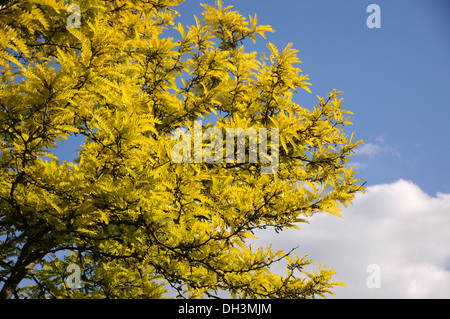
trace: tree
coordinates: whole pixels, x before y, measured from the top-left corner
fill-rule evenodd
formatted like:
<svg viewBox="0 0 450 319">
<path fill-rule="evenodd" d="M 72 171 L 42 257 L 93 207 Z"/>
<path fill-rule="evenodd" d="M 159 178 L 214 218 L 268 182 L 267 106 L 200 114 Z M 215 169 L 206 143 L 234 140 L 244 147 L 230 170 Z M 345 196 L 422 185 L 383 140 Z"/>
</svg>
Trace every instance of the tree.
<svg viewBox="0 0 450 319">
<path fill-rule="evenodd" d="M 301 62 L 290 44 L 280 53 L 272 43 L 267 44 L 271 56 L 265 60 L 255 52 L 245 52 L 245 43 L 274 30 L 258 23 L 256 15 L 248 20 L 219 1 L 215 6 L 203 5 L 204 11 L 193 26 L 175 25 L 176 8 L 183 0 L 114 1 L 98 0 L 76 0 L 70 4 L 56 0 L 4 1 L 0 8 L 0 62 L 1 72 L 0 109 L 0 262 L 1 298 L 162 298 L 170 290 L 180 297 L 216 297 L 221 290 L 240 298 L 311 298 L 331 293 L 333 271 L 320 264 L 318 273 L 304 269 L 313 262 L 292 252 L 272 251 L 271 247 L 252 248 L 246 239 L 257 230 L 295 228 L 317 212 L 325 212 L 338 215 L 342 204 L 347 205 L 363 188 L 347 160 L 359 143 L 344 133 L 344 126 L 350 123 L 336 90 L 318 99 L 318 104 L 309 110 L 291 101 L 299 88 L 309 91 L 308 77 L 295 65 Z M 61 161 L 52 152 L 59 142 L 73 136 L 81 136 L 85 139 L 75 162 Z M 193 140 L 193 151 L 181 150 L 180 138 L 192 137 L 199 119 L 217 113 L 216 121 L 200 126 L 201 142 Z M 254 161 L 250 155 L 255 146 L 251 132 L 267 132 L 267 138 L 259 137 L 259 150 L 265 145 L 271 150 Z M 232 143 L 231 154 L 224 153 L 235 137 L 219 139 L 234 128 L 237 138 L 248 152 L 244 155 Z M 69 284 L 71 264 L 80 268 L 80 287 L 76 289 Z M 282 261 L 288 263 L 286 276 L 270 272 L 269 266 Z M 268 173 L 262 170 L 275 157 L 279 163 Z M 173 159 L 176 147 L 186 155 L 181 162 Z M 178 41 L 167 35 L 179 32 Z M 30 285 L 22 286 L 24 278 Z"/>
</svg>

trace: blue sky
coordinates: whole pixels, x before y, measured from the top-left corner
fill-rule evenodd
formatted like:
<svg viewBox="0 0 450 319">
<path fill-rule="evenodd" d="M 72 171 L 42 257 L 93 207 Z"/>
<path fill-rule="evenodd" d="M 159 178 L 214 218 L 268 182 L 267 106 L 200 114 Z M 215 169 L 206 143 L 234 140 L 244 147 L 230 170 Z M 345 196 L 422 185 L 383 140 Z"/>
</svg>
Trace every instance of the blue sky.
<svg viewBox="0 0 450 319">
<path fill-rule="evenodd" d="M 278 234 L 268 232 L 260 233 L 255 245 L 273 245 L 274 249 L 288 250 L 299 245 L 298 256 L 308 252 L 310 258 L 336 270 L 335 280 L 346 282 L 346 287 L 334 289 L 338 298 L 450 298 L 450 167 L 450 124 L 450 105 L 448 93 L 450 89 L 450 2 L 443 0 L 370 0 L 282 0 L 278 1 L 260 0 L 224 1 L 245 16 L 258 14 L 259 23 L 272 25 L 276 32 L 267 35 L 267 39 L 281 49 L 292 41 L 303 63 L 300 67 L 306 74 L 310 74 L 312 94 L 303 92 L 294 98 L 297 103 L 309 108 L 317 103 L 316 95 L 324 96 L 334 88 L 344 91 L 344 108 L 354 112 L 352 119 L 354 123 L 347 131 L 365 142 L 353 159 L 353 163 L 367 183 L 366 194 L 356 197 L 354 205 L 342 210 L 343 218 L 321 214 L 313 217 L 310 224 L 301 226 L 301 231 L 288 231 Z M 201 13 L 200 1 L 189 0 L 179 8 L 183 16 L 178 20 L 185 24 L 193 24 L 192 15 Z M 369 14 L 365 11 L 372 2 L 381 7 L 381 29 L 368 29 L 366 22 Z M 371 264 L 380 268 L 380 287 L 371 288 L 366 284 L 372 274 L 368 270 Z M 263 38 L 254 45 L 247 50 L 267 51 Z M 274 268 L 284 274 L 284 267 Z M 213 0 L 201 2 L 211 4 Z"/>
<path fill-rule="evenodd" d="M 343 108 L 354 112 L 352 119 L 354 125 L 348 128 L 348 133 L 355 132 L 356 139 L 363 139 L 365 143 L 353 159 L 353 164 L 360 172 L 360 178 L 367 180 L 367 193 L 355 199 L 354 205 L 343 210 L 344 219 L 326 215 L 317 215 L 298 232 L 287 231 L 280 235 L 268 232 L 262 233 L 256 243 L 286 250 L 300 245 L 299 256 L 307 252 L 312 260 L 327 264 L 337 271 L 336 280 L 344 281 L 348 286 L 336 290 L 337 296 L 343 298 L 450 298 L 450 160 L 450 95 L 450 2 L 446 0 L 314 0 L 233 0 L 225 0 L 225 5 L 231 5 L 245 16 L 258 14 L 259 24 L 270 24 L 276 32 L 267 34 L 267 41 L 261 38 L 247 50 L 266 51 L 265 43 L 271 40 L 280 50 L 292 41 L 303 63 L 300 68 L 311 77 L 312 93 L 302 92 L 294 98 L 297 103 L 309 108 L 317 103 L 316 95 L 325 96 L 335 88 L 344 92 Z M 199 15 L 202 10 L 200 3 L 214 4 L 211 0 L 188 0 L 178 8 L 182 16 L 176 19 L 185 25 L 194 23 L 193 14 Z M 367 6 L 373 2 L 381 7 L 381 29 L 369 29 L 366 24 Z M 365 284 L 368 277 L 367 267 L 373 264 L 380 265 L 381 289 L 371 289 Z M 81 141 L 71 139 L 54 152 L 61 158 L 72 160 L 73 144 Z"/>
<path fill-rule="evenodd" d="M 349 132 L 354 131 L 356 138 L 365 140 L 366 145 L 354 159 L 355 165 L 370 185 L 393 182 L 401 178 L 411 180 L 431 195 L 441 192 L 450 192 L 450 144 L 448 140 L 450 136 L 450 105 L 448 93 L 450 89 L 450 2 L 443 0 L 422 1 L 418 0 L 375 1 L 345 0 L 284 0 L 280 1 L 256 0 L 235 1 L 225 0 L 225 5 L 230 5 L 246 17 L 257 13 L 259 24 L 270 24 L 276 32 L 267 34 L 267 40 L 272 42 L 281 50 L 291 41 L 299 52 L 299 57 L 303 62 L 299 67 L 310 76 L 312 93 L 303 92 L 294 98 L 297 103 L 309 108 L 317 103 L 317 95 L 324 96 L 334 88 L 343 91 L 344 108 L 352 111 L 354 125 L 349 128 Z M 199 3 L 214 4 L 210 1 L 187 0 L 179 9 L 182 15 L 179 21 L 190 24 L 194 21 L 192 15 L 203 11 Z M 367 17 L 371 14 L 366 12 L 367 6 L 372 3 L 378 4 L 381 9 L 381 29 L 369 29 L 366 24 Z M 256 45 L 247 50 L 268 51 L 264 39 L 260 38 Z"/>
<path fill-rule="evenodd" d="M 335 88 L 342 91 L 344 100 L 343 108 L 354 112 L 352 119 L 354 125 L 347 128 L 348 133 L 355 132 L 355 138 L 364 140 L 365 144 L 351 161 L 367 182 L 367 186 L 393 182 L 401 178 L 413 181 L 429 194 L 434 195 L 439 192 L 450 192 L 450 144 L 448 140 L 450 136 L 450 99 L 447 93 L 450 89 L 450 2 L 443 0 L 422 1 L 418 0 L 375 1 L 347 0 L 318 0 L 314 1 L 292 0 L 273 1 L 265 0 L 225 1 L 225 5 L 230 5 L 246 17 L 257 13 L 259 24 L 270 24 L 276 33 L 267 33 L 267 41 L 260 37 L 255 45 L 247 49 L 267 53 L 266 42 L 271 41 L 281 50 L 291 41 L 303 63 L 299 66 L 305 74 L 310 74 L 312 94 L 303 91 L 293 98 L 296 103 L 309 108 L 317 103 L 317 95 L 324 96 Z M 184 24 L 194 24 L 194 13 L 199 16 L 202 10 L 200 3 L 213 4 L 212 0 L 188 0 L 178 8 L 182 16 L 176 19 Z M 369 29 L 366 24 L 367 14 L 366 9 L 370 3 L 377 3 L 381 9 L 381 29 Z M 62 158 L 78 142 L 83 143 L 81 138 L 63 144 L 54 152 Z"/>
</svg>

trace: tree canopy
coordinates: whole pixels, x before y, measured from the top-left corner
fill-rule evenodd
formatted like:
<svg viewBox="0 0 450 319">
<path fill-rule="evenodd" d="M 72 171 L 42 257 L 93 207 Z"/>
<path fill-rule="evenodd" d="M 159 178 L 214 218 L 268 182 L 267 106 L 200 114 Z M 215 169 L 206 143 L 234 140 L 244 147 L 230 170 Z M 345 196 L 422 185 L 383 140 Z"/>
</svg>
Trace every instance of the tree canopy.
<svg viewBox="0 0 450 319">
<path fill-rule="evenodd" d="M 341 91 L 333 90 L 309 109 L 294 102 L 293 96 L 309 90 L 309 79 L 298 67 L 300 61 L 290 43 L 281 51 L 268 41 L 268 58 L 245 49 L 251 41 L 260 41 L 272 27 L 258 24 L 256 13 L 248 19 L 219 1 L 214 5 L 203 5 L 204 12 L 189 26 L 175 23 L 182 0 L 75 0 L 70 2 L 55 0 L 9 0 L 0 5 L 0 265 L 1 298 L 117 298 L 216 297 L 223 292 L 238 298 L 312 298 L 330 293 L 333 286 L 340 284 L 332 281 L 333 270 L 320 265 L 317 272 L 305 269 L 312 261 L 291 251 L 273 251 L 271 247 L 252 247 L 246 240 L 256 232 L 296 228 L 317 212 L 338 214 L 363 188 L 348 160 L 356 147 L 362 143 L 344 133 L 351 112 L 342 109 Z M 224 138 L 228 129 L 269 134 L 255 145 L 248 135 L 241 140 L 247 153 L 240 157 L 232 144 L 232 160 L 227 156 L 225 144 L 236 140 Z M 58 144 L 75 136 L 85 138 L 74 161 L 60 159 L 53 153 Z M 173 151 L 185 136 L 194 137 L 196 128 L 205 134 L 180 162 L 173 159 Z M 72 287 L 68 282 L 70 264 L 80 268 L 79 287 Z M 272 264 L 285 261 L 287 266 L 284 276 L 271 271 Z M 272 150 L 254 160 L 250 155 L 255 146 Z M 262 171 L 276 155 L 278 164 L 269 173 Z M 212 114 L 216 120 L 200 126 L 194 125 Z"/>
</svg>

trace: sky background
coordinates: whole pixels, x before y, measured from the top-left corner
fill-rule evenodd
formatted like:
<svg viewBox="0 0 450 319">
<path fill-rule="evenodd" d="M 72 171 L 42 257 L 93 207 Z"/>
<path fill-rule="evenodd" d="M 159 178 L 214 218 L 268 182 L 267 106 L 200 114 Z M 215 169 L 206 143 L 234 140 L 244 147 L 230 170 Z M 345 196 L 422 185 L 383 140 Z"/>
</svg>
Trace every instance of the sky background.
<svg viewBox="0 0 450 319">
<path fill-rule="evenodd" d="M 310 107 L 317 104 L 317 95 L 324 96 L 335 88 L 344 92 L 341 96 L 344 100 L 343 108 L 354 112 L 352 118 L 354 125 L 348 130 L 355 133 L 355 138 L 364 140 L 366 145 L 360 150 L 360 155 L 353 160 L 355 165 L 370 185 L 395 181 L 401 178 L 411 180 L 429 194 L 434 195 L 438 192 L 450 192 L 450 170 L 450 144 L 448 140 L 450 136 L 450 61 L 450 0 L 404 0 L 388 1 L 336 0 L 282 0 L 278 1 L 264 0 L 225 0 L 223 5 L 231 5 L 245 17 L 257 13 L 259 24 L 270 24 L 276 33 L 266 33 L 267 41 L 260 36 L 255 46 L 249 46 L 248 51 L 270 52 L 265 46 L 268 40 L 281 50 L 291 41 L 303 63 L 299 66 L 304 73 L 310 75 L 312 95 L 303 90 L 294 98 L 295 102 L 305 107 Z M 199 16 L 202 10 L 200 3 L 214 4 L 214 0 L 188 0 L 178 8 L 182 16 L 177 21 L 188 24 L 194 24 L 193 14 Z M 365 23 L 369 15 L 366 10 L 370 3 L 377 3 L 381 9 L 381 29 L 369 29 Z"/>
<path fill-rule="evenodd" d="M 317 95 L 324 96 L 334 89 L 343 91 L 343 108 L 354 112 L 352 119 L 354 125 L 348 128 L 348 133 L 354 132 L 357 140 L 363 139 L 365 143 L 353 158 L 352 163 L 366 182 L 366 194 L 357 197 L 353 206 L 343 209 L 343 219 L 330 215 L 315 215 L 310 224 L 302 226 L 300 231 L 286 231 L 279 235 L 269 232 L 262 234 L 255 244 L 266 245 L 273 244 L 274 248 L 287 250 L 298 245 L 297 255 L 301 256 L 306 253 L 315 261 L 325 264 L 336 271 L 335 280 L 346 282 L 346 287 L 334 289 L 337 298 L 450 298 L 450 124 L 450 0 L 370 0 L 278 0 L 225 0 L 225 5 L 231 5 L 246 17 L 257 13 L 259 24 L 270 24 L 276 33 L 267 33 L 267 41 L 261 37 L 247 51 L 269 52 L 265 45 L 269 40 L 281 50 L 291 41 L 299 52 L 299 58 L 304 62 L 299 66 L 310 78 L 312 94 L 303 91 L 293 98 L 296 103 L 309 108 L 317 104 Z M 177 20 L 185 25 L 194 23 L 193 14 L 199 15 L 202 10 L 200 3 L 214 4 L 209 0 L 188 0 L 177 9 L 182 15 Z M 381 29 L 369 29 L 365 22 L 370 14 L 365 11 L 372 2 L 381 7 Z M 381 288 L 371 288 L 365 284 L 369 275 L 366 267 L 374 263 L 380 267 Z M 59 147 L 55 152 L 61 158 L 67 157 L 76 140 Z M 286 271 L 275 267 L 275 271 Z"/>
<path fill-rule="evenodd" d="M 351 162 L 367 182 L 367 193 L 357 197 L 353 205 L 342 210 L 343 218 L 330 215 L 316 215 L 298 231 L 285 231 L 280 235 L 269 232 L 262 233 L 253 245 L 273 245 L 274 249 L 289 249 L 298 245 L 297 255 L 308 253 L 310 258 L 336 270 L 335 280 L 346 282 L 346 288 L 334 288 L 337 298 L 450 298 L 450 97 L 450 2 L 445 0 L 416 1 L 412 0 L 367 0 L 283 0 L 277 1 L 261 0 L 225 1 L 225 5 L 230 5 L 246 17 L 257 13 L 259 24 L 270 24 L 276 33 L 267 33 L 267 38 L 281 50 L 291 41 L 299 51 L 298 56 L 303 62 L 300 66 L 304 73 L 310 75 L 312 95 L 303 91 L 293 99 L 296 103 L 309 108 L 317 103 L 317 95 L 324 96 L 335 88 L 343 92 L 343 108 L 354 112 L 352 119 L 354 125 L 348 128 L 349 133 L 354 132 L 357 139 L 365 142 Z M 182 17 L 177 19 L 184 24 L 194 24 L 193 14 L 199 14 L 202 10 L 199 2 L 213 5 L 214 1 L 189 0 L 179 7 Z M 366 10 L 371 2 L 381 7 L 381 29 L 370 29 L 365 22 L 370 14 Z M 371 264 L 379 265 L 380 272 L 380 288 L 368 288 L 367 278 L 375 274 L 366 269 Z M 248 51 L 270 52 L 265 46 L 267 41 L 261 38 Z M 281 265 L 274 271 L 286 272 Z"/>
</svg>

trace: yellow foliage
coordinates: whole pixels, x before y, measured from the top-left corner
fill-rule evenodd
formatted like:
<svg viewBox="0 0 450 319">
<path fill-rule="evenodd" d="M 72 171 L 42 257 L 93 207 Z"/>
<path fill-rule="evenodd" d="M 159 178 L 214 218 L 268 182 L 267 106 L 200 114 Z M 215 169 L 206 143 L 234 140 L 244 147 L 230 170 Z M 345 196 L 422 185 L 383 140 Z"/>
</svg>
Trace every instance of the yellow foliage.
<svg viewBox="0 0 450 319">
<path fill-rule="evenodd" d="M 23 269 L 21 273 L 8 266 L 0 271 L 1 279 L 23 274 L 19 281 L 31 274 L 40 284 L 23 288 L 3 286 L 2 295 L 14 290 L 19 296 L 37 298 L 166 298 L 168 283 L 182 296 L 207 297 L 226 290 L 231 296 L 245 298 L 304 298 L 325 297 L 337 283 L 330 281 L 333 271 L 320 266 L 317 273 L 305 270 L 311 261 L 289 252 L 273 251 L 271 247 L 252 248 L 248 243 L 255 230 L 296 228 L 318 211 L 340 215 L 340 206 L 350 204 L 356 193 L 363 190 L 352 168 L 348 167 L 348 159 L 359 144 L 344 134 L 343 127 L 351 123 L 342 107 L 341 92 L 334 90 L 310 111 L 292 101 L 299 88 L 311 93 L 309 78 L 296 66 L 301 63 L 291 43 L 282 51 L 269 42 L 270 58 L 261 62 L 256 52 L 246 52 L 245 41 L 274 30 L 269 26 L 259 25 L 256 14 L 248 19 L 219 1 L 214 5 L 203 5 L 204 11 L 192 26 L 175 25 L 176 7 L 182 0 L 134 1 L 72 1 L 81 8 L 82 19 L 80 29 L 66 26 L 68 4 L 61 0 L 9 1 L 0 8 L 0 172 L 0 238 L 9 238 L 2 248 L 1 264 Z M 179 128 L 189 131 L 194 121 L 214 114 L 218 119 L 208 126 L 225 133 L 227 128 L 279 129 L 279 169 L 273 174 L 260 174 L 262 162 L 250 163 L 174 163 L 170 152 L 176 143 L 172 134 Z M 75 134 L 85 138 L 75 162 L 62 161 L 52 152 L 58 143 Z M 83 272 L 82 289 L 72 290 L 65 283 L 67 265 L 78 264 Z M 287 265 L 286 277 L 270 271 L 271 264 L 284 261 Z M 32 270 L 20 262 L 31 259 L 40 261 L 44 268 Z M 178 41 L 165 33 L 173 29 L 179 32 Z"/>
</svg>

